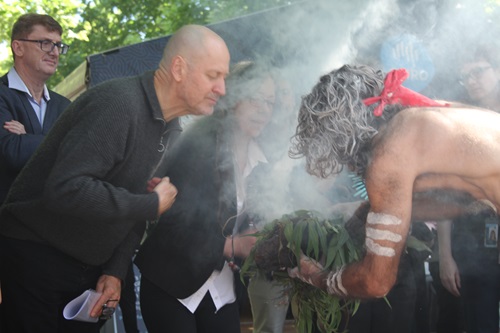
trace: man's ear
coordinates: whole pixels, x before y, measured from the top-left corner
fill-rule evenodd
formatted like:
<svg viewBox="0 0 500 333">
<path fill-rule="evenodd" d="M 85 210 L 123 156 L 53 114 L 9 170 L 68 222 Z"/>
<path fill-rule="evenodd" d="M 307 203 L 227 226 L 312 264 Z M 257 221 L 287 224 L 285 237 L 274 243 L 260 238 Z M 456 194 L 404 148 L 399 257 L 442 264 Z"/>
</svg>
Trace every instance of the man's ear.
<svg viewBox="0 0 500 333">
<path fill-rule="evenodd" d="M 24 48 L 21 42 L 16 40 L 15 40 L 11 42 L 11 49 L 15 56 L 22 56 L 24 53 Z"/>
<path fill-rule="evenodd" d="M 172 60 L 171 65 L 171 69 L 172 77 L 173 77 L 175 81 L 179 82 L 183 80 L 187 73 L 187 64 L 186 62 L 181 56 L 177 55 Z"/>
</svg>

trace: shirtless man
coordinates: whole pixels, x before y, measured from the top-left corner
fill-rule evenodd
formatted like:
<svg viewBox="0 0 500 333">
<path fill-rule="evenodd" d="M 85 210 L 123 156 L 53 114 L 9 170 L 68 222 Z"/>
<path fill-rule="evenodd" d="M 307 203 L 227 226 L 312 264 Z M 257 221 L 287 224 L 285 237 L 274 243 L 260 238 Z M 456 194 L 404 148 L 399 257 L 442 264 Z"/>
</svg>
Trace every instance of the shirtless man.
<svg viewBox="0 0 500 333">
<path fill-rule="evenodd" d="M 405 244 L 412 216 L 412 199 L 431 190 L 450 190 L 468 193 L 477 200 L 487 200 L 500 209 L 499 171 L 500 167 L 500 130 L 498 126 L 500 115 L 492 111 L 445 105 L 429 99 L 400 85 L 408 75 L 404 69 L 390 72 L 384 80 L 383 73 L 367 66 L 351 66 L 347 65 L 322 77 L 311 93 L 303 98 L 300 110 L 299 119 L 292 155 L 306 157 L 308 172 L 319 177 L 326 177 L 348 167 L 364 178 L 371 206 L 366 225 L 366 255 L 361 261 L 343 267 L 337 271 L 324 271 L 320 265 L 307 257 L 301 259 L 300 270 L 294 269 L 290 274 L 338 296 L 360 298 L 382 297 L 387 294 L 395 282 L 399 260 Z M 427 218 L 449 218 L 448 213 Z"/>
</svg>

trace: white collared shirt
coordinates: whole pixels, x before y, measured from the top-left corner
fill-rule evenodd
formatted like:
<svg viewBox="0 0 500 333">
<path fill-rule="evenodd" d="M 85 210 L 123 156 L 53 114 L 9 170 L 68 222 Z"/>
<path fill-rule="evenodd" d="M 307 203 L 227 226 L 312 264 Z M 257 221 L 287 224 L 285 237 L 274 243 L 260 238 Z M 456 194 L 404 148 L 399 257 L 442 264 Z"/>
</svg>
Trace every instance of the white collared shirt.
<svg viewBox="0 0 500 333">
<path fill-rule="evenodd" d="M 43 128 L 43 123 L 47 107 L 47 103 L 50 99 L 50 97 L 47 86 L 44 84 L 43 98 L 41 100 L 40 104 L 36 101 L 29 90 L 26 85 L 17 72 L 13 66 L 7 75 L 10 89 L 14 89 L 25 93 L 40 123 Z"/>
<path fill-rule="evenodd" d="M 236 301 L 236 296 L 234 290 L 234 279 L 233 272 L 226 261 L 222 270 L 223 271 L 214 270 L 213 272 L 206 282 L 192 295 L 184 299 L 178 299 L 191 313 L 194 313 L 207 292 L 209 292 L 216 308 L 216 312 L 225 305 Z"/>
<path fill-rule="evenodd" d="M 208 279 L 194 294 L 184 299 L 178 299 L 191 313 L 194 313 L 208 291 L 211 296 L 217 311 L 225 305 L 236 301 L 236 297 L 234 289 L 234 274 L 226 261 L 222 271 L 214 270 Z M 250 140 L 248 148 L 248 158 L 242 176 L 240 173 L 236 164 L 235 167 L 238 208 L 238 213 L 240 213 L 243 206 L 245 195 L 245 184 L 247 178 L 255 167 L 260 163 L 267 163 L 267 159 L 258 145 L 254 140 Z M 235 225 L 233 233 L 239 228 Z"/>
</svg>

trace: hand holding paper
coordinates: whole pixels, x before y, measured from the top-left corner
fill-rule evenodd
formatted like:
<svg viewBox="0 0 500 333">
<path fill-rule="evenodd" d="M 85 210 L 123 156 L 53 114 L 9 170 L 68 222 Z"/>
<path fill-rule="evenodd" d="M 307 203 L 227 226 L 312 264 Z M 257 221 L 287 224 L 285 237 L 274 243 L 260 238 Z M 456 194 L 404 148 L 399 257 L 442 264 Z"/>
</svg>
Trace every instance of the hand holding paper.
<svg viewBox="0 0 500 333">
<path fill-rule="evenodd" d="M 96 322 L 100 319 L 97 317 L 91 317 L 90 314 L 92 309 L 97 302 L 100 297 L 101 297 L 102 293 L 89 289 L 76 298 L 69 302 L 66 306 L 63 311 L 63 315 L 65 319 L 71 320 L 75 320 L 87 322 Z"/>
</svg>

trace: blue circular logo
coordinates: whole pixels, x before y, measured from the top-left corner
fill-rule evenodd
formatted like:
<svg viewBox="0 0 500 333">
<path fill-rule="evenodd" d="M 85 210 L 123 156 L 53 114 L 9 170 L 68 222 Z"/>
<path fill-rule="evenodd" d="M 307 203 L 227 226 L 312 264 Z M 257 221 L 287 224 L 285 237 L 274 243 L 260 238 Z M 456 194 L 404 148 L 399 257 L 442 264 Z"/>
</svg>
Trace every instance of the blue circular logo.
<svg viewBox="0 0 500 333">
<path fill-rule="evenodd" d="M 381 47 L 380 56 L 384 71 L 387 72 L 393 69 L 404 68 L 409 72 L 410 76 L 402 85 L 417 92 L 423 90 L 433 79 L 435 72 L 434 65 L 430 56 L 424 45 L 413 35 L 404 34 L 402 35 L 390 38 L 383 43 Z"/>
</svg>

